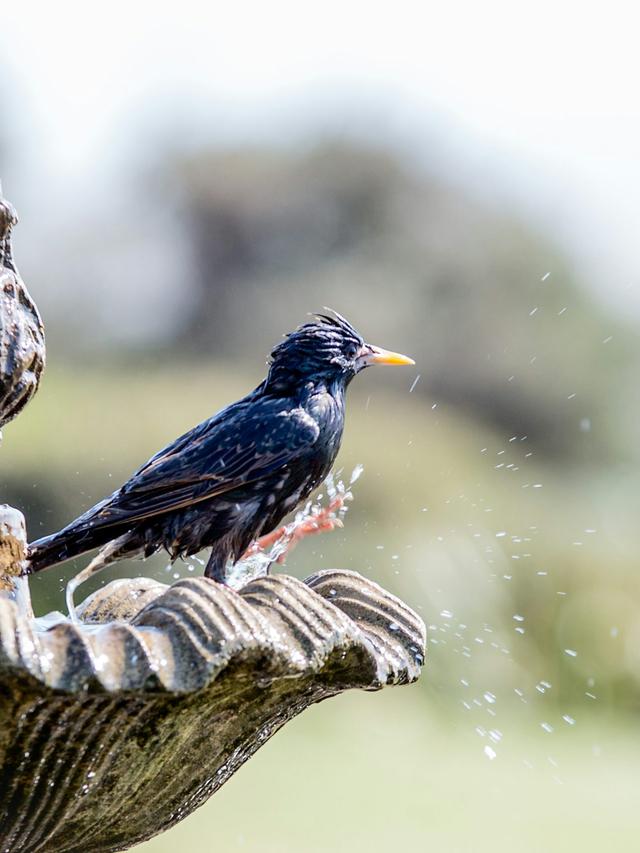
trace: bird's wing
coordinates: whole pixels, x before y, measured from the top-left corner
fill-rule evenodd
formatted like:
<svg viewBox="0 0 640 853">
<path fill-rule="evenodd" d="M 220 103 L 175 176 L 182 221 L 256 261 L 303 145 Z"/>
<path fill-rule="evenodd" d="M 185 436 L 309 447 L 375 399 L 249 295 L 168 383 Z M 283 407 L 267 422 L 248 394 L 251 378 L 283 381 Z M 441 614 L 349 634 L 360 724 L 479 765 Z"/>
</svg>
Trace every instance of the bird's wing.
<svg viewBox="0 0 640 853">
<path fill-rule="evenodd" d="M 202 424 L 163 450 L 142 466 L 120 490 L 75 522 L 74 527 L 96 528 L 138 521 L 180 509 L 267 477 L 297 458 L 315 443 L 319 434 L 318 424 L 301 408 L 286 409 L 280 401 L 266 400 L 252 403 L 229 418 Z"/>
</svg>

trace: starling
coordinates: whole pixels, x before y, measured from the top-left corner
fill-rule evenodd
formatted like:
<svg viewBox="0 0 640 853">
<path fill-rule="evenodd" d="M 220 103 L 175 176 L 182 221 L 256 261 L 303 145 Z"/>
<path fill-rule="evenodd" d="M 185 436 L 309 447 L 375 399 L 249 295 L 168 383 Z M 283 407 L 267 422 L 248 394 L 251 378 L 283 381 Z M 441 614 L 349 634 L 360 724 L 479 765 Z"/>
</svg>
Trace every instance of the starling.
<svg viewBox="0 0 640 853">
<path fill-rule="evenodd" d="M 138 469 L 122 487 L 56 533 L 29 544 L 27 572 L 32 574 L 96 548 L 103 549 L 82 574 L 82 580 L 108 563 L 127 558 L 146 557 L 164 548 L 173 560 L 212 548 L 204 575 L 224 584 L 228 563 L 238 561 L 256 539 L 274 529 L 286 515 L 300 505 L 327 476 L 337 456 L 344 428 L 346 387 L 361 369 L 373 364 L 410 365 L 413 359 L 369 345 L 343 316 L 319 314 L 287 336 L 272 350 L 267 377 L 256 389 L 175 440 Z"/>
</svg>

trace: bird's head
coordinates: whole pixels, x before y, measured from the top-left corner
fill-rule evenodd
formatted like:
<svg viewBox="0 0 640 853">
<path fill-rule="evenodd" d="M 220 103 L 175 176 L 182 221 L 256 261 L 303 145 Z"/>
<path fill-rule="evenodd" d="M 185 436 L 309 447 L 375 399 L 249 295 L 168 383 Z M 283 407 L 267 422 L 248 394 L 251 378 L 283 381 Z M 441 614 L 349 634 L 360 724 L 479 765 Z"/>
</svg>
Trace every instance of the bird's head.
<svg viewBox="0 0 640 853">
<path fill-rule="evenodd" d="M 401 365 L 411 365 L 416 363 L 409 357 L 368 344 L 348 321 L 336 312 L 313 315 L 313 319 L 287 335 L 272 351 L 268 380 L 269 385 L 285 387 L 304 381 L 321 381 L 329 385 L 340 383 L 345 385 L 359 372 L 366 367 L 376 364 Z"/>
</svg>

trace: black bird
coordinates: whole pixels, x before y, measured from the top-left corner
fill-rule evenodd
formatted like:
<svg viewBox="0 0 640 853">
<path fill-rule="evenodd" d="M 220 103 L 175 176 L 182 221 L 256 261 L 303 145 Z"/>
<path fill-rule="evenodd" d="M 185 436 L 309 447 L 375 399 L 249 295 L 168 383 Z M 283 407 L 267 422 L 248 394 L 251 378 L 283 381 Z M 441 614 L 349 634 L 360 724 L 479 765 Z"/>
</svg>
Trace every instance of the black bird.
<svg viewBox="0 0 640 853">
<path fill-rule="evenodd" d="M 204 575 L 224 583 L 228 561 L 236 562 L 259 536 L 272 530 L 326 478 L 337 456 L 344 427 L 346 387 L 359 371 L 372 364 L 413 365 L 411 358 L 366 344 L 357 331 L 341 315 L 318 315 L 288 335 L 273 349 L 267 377 L 256 389 L 183 435 L 151 458 L 119 489 L 58 532 L 29 545 L 27 573 L 37 572 L 98 547 L 103 550 L 82 573 L 83 577 L 111 562 L 124 558 L 148 556 L 163 548 L 175 559 L 212 547 Z"/>
</svg>

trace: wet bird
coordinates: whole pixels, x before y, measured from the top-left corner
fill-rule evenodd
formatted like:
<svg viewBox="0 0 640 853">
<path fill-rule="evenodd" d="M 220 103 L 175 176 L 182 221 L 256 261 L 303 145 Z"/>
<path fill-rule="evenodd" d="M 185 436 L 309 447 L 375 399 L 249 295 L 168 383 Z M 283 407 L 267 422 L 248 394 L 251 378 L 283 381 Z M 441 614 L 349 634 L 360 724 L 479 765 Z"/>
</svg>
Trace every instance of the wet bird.
<svg viewBox="0 0 640 853">
<path fill-rule="evenodd" d="M 374 364 L 413 365 L 411 358 L 367 344 L 346 319 L 336 313 L 318 315 L 285 337 L 272 351 L 267 377 L 255 390 L 175 440 L 140 467 L 122 487 L 58 532 L 29 544 L 27 573 L 37 572 L 99 547 L 98 556 L 74 580 L 73 587 L 110 562 L 131 557 L 147 557 L 164 548 L 173 560 L 212 548 L 204 575 L 220 582 L 225 582 L 227 566 L 240 559 L 254 541 L 272 530 L 328 476 L 338 453 L 344 426 L 346 389 L 353 377 L 363 369 Z"/>
</svg>

